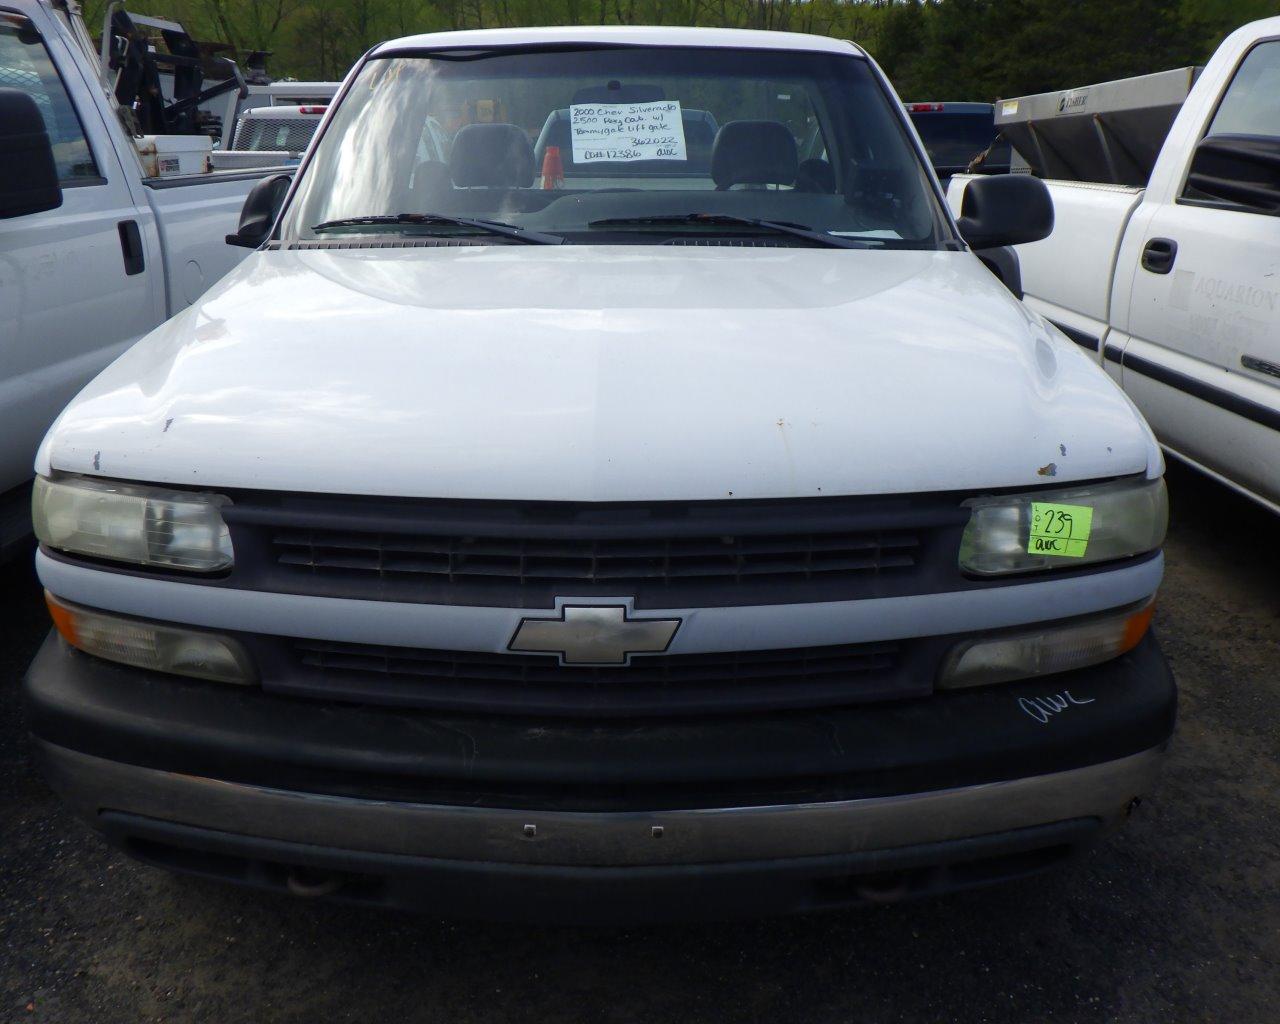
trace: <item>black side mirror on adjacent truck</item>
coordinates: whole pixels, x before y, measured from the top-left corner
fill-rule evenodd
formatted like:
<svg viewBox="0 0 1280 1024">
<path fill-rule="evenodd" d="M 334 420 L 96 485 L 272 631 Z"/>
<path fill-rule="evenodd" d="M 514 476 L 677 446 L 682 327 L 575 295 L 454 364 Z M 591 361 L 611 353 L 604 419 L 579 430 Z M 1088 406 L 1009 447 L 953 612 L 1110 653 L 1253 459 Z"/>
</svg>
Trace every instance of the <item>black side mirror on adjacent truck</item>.
<svg viewBox="0 0 1280 1024">
<path fill-rule="evenodd" d="M 33 98 L 26 92 L 11 88 L 0 88 L 0 166 L 0 219 L 16 217 L 45 211 L 61 207 L 63 199 L 51 143 L 45 123 Z"/>
<path fill-rule="evenodd" d="M 1206 137 L 1197 144 L 1192 158 L 1187 184 L 1186 199 L 1204 198 L 1266 213 L 1280 213 L 1280 138 L 1254 135 L 1224 134 Z"/>
<path fill-rule="evenodd" d="M 275 222 L 292 179 L 290 174 L 278 174 L 259 181 L 248 193 L 241 214 L 237 233 L 225 236 L 226 244 L 256 248 L 266 240 Z"/>
</svg>

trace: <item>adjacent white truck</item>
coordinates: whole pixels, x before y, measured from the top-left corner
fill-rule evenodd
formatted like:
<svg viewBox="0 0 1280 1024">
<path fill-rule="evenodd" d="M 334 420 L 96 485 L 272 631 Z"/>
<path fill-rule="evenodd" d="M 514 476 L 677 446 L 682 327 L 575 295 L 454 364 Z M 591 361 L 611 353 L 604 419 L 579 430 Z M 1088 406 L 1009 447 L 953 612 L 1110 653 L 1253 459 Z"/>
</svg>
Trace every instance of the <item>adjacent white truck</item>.
<svg viewBox="0 0 1280 1024">
<path fill-rule="evenodd" d="M 243 97 L 236 99 L 233 110 L 224 122 L 220 153 L 278 150 L 291 151 L 296 154 L 305 148 L 312 135 L 279 140 L 284 145 L 269 145 L 263 136 L 270 128 L 287 127 L 299 128 L 303 125 L 287 126 L 270 120 L 283 113 L 283 118 L 313 119 L 320 115 L 336 95 L 340 82 L 325 82 L 279 81 L 264 85 L 248 84 Z"/>
<path fill-rule="evenodd" d="M 146 168 L 136 139 L 126 133 L 74 4 L 35 0 L 0 1 L 0 305 L 0 550 L 30 534 L 29 489 L 31 462 L 40 440 L 59 411 L 82 386 L 135 341 L 192 302 L 242 258 L 244 250 L 224 244 L 250 188 L 273 170 L 260 168 L 244 173 L 158 173 L 188 157 L 175 151 L 190 140 L 179 137 L 151 138 Z"/>
<path fill-rule="evenodd" d="M 1048 180 L 1057 218 L 1052 236 L 1018 248 L 1026 302 L 1095 356 L 1143 412 L 1167 451 L 1280 513 L 1280 17 L 1247 25 L 1227 38 L 1197 79 L 1194 68 L 1126 82 L 1003 101 L 996 114 L 1035 168 L 1092 180 Z M 959 210 L 969 181 L 957 177 L 949 190 L 953 209 Z M 1170 125 L 1166 138 L 1149 132 Z"/>
<path fill-rule="evenodd" d="M 680 28 L 576 28 L 417 35 L 375 47 L 351 73 L 284 198 L 270 179 L 249 195 L 235 241 L 256 249 L 239 268 L 117 360 L 69 404 L 36 459 L 37 562 L 56 627 L 24 681 L 33 748 L 52 784 L 95 829 L 146 862 L 263 888 L 448 914 L 628 920 L 824 908 L 972 887 L 1046 868 L 1093 841 L 1153 785 L 1175 717 L 1176 688 L 1149 628 L 1166 518 L 1161 451 L 1132 403 L 1082 351 L 1013 297 L 971 250 L 1042 238 L 1053 222 L 1043 183 L 1019 174 L 983 178 L 954 221 L 903 107 L 869 56 L 849 42 L 802 35 Z"/>
<path fill-rule="evenodd" d="M 230 148 L 222 149 L 210 155 L 213 166 L 220 169 L 291 165 L 297 165 L 315 133 L 327 109 L 327 105 L 272 105 L 252 108 L 237 118 Z"/>
</svg>

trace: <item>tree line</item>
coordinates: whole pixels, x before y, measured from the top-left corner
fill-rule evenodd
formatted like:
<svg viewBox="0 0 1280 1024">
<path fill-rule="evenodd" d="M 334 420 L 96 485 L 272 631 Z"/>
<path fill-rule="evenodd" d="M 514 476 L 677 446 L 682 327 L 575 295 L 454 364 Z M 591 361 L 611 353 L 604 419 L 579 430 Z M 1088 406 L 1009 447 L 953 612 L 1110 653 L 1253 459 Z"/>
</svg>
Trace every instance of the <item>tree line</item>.
<svg viewBox="0 0 1280 1024">
<path fill-rule="evenodd" d="M 274 52 L 267 69 L 276 77 L 321 81 L 340 78 L 367 48 L 384 39 L 437 30 L 561 24 L 651 24 L 791 30 L 851 39 L 865 47 L 881 64 L 905 99 L 986 100 L 1051 90 L 1204 62 L 1227 32 L 1250 20 L 1280 13 L 1280 0 L 129 0 L 131 10 L 181 21 L 197 40 L 229 42 L 242 57 L 255 49 Z M 84 11 L 94 32 L 100 24 L 106 0 L 88 0 Z"/>
</svg>

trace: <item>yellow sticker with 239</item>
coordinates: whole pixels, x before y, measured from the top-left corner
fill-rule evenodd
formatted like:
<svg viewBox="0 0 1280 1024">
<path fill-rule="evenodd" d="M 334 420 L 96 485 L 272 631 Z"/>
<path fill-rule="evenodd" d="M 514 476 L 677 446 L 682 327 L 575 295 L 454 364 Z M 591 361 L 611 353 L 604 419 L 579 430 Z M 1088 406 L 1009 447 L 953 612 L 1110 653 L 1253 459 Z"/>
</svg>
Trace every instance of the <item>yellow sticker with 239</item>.
<svg viewBox="0 0 1280 1024">
<path fill-rule="evenodd" d="M 1040 502 L 1032 502 L 1031 507 L 1031 524 L 1027 553 L 1073 558 L 1079 558 L 1085 555 L 1089 538 L 1091 533 L 1093 509 L 1087 506 Z"/>
</svg>

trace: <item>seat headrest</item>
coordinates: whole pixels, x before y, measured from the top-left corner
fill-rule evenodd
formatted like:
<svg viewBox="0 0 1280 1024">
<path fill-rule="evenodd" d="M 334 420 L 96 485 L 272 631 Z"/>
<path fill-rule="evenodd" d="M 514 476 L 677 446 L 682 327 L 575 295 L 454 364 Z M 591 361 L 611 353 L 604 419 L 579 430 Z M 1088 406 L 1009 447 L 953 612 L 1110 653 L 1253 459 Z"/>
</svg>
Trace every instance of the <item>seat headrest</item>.
<svg viewBox="0 0 1280 1024">
<path fill-rule="evenodd" d="M 449 170 L 454 185 L 461 187 L 492 187 L 523 188 L 531 186 L 534 175 L 534 159 L 532 146 L 523 130 L 512 124 L 482 124 L 466 125 L 458 131 L 453 141 L 449 158 Z"/>
<path fill-rule="evenodd" d="M 798 167 L 798 151 L 794 137 L 786 126 L 779 122 L 758 120 L 741 120 L 725 123 L 716 135 L 711 157 L 711 175 L 718 189 L 723 190 L 737 184 L 762 184 L 793 185 L 796 179 Z"/>
</svg>

